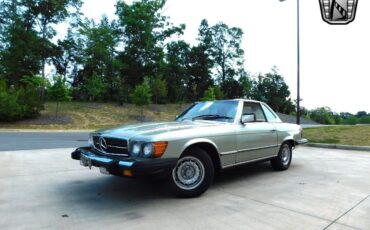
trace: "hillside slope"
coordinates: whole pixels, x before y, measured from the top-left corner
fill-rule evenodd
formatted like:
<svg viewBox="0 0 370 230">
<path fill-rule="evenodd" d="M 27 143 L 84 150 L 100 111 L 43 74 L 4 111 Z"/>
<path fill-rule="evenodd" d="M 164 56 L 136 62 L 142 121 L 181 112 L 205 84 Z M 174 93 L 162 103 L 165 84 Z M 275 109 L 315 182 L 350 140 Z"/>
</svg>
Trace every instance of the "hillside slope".
<svg viewBox="0 0 370 230">
<path fill-rule="evenodd" d="M 94 103 L 72 102 L 63 102 L 65 103 L 60 103 L 58 117 L 55 114 L 56 103 L 45 103 L 45 110 L 41 112 L 40 116 L 36 118 L 12 123 L 0 123 L 0 129 L 33 129 L 76 130 L 85 129 L 92 130 L 125 124 L 136 123 L 144 121 L 148 122 L 153 121 L 169 121 L 174 120 L 177 115 L 187 108 L 189 104 L 148 105 L 143 107 L 144 117 L 141 117 L 141 108 L 131 104 L 127 104 L 120 106 L 115 103 Z M 279 113 L 279 117 L 285 122 L 291 123 L 295 123 L 295 117 Z M 317 124 L 312 121 L 302 119 L 302 124 Z"/>
</svg>

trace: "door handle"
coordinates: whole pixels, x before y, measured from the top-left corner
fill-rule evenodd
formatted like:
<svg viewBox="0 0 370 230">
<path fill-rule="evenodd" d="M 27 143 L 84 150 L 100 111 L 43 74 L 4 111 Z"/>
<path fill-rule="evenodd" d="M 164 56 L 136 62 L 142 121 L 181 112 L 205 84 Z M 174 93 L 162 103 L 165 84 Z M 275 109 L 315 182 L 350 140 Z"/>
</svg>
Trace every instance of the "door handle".
<svg viewBox="0 0 370 230">
<path fill-rule="evenodd" d="M 272 129 L 272 130 L 269 131 L 271 132 L 276 132 L 276 129 Z"/>
</svg>

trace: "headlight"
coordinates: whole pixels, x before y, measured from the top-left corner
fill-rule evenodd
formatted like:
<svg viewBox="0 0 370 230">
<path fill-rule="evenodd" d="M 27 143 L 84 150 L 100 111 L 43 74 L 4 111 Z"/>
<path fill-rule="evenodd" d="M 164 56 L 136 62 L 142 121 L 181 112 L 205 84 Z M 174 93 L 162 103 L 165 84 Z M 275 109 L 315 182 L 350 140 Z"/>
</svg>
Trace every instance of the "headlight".
<svg viewBox="0 0 370 230">
<path fill-rule="evenodd" d="M 149 143 L 145 144 L 143 149 L 144 157 L 148 158 L 151 157 L 152 153 L 153 155 L 153 147 L 152 143 Z"/>
<path fill-rule="evenodd" d="M 139 156 L 139 155 L 141 151 L 141 145 L 138 143 L 134 143 L 132 147 L 132 155 L 135 156 Z"/>
<path fill-rule="evenodd" d="M 164 153 L 167 147 L 168 142 L 166 141 L 161 141 L 157 142 L 133 142 L 130 153 L 132 157 L 136 157 L 153 158 L 157 158 L 161 157 Z"/>
</svg>

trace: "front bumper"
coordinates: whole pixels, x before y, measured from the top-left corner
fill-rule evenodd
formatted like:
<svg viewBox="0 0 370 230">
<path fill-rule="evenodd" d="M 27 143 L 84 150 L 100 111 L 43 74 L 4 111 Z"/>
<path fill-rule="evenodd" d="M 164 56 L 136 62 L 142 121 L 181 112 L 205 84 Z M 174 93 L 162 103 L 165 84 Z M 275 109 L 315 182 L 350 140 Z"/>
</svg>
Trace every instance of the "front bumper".
<svg viewBox="0 0 370 230">
<path fill-rule="evenodd" d="M 168 158 L 146 159 L 138 159 L 116 156 L 105 155 L 98 152 L 90 147 L 82 147 L 77 149 L 71 153 L 71 158 L 76 160 L 80 160 L 82 165 L 87 167 L 96 166 L 94 167 L 104 168 L 111 174 L 119 176 L 128 176 L 133 177 L 149 175 L 155 174 L 166 173 L 170 172 L 176 164 L 177 160 L 176 158 Z M 129 174 L 126 172 L 129 171 Z"/>
</svg>

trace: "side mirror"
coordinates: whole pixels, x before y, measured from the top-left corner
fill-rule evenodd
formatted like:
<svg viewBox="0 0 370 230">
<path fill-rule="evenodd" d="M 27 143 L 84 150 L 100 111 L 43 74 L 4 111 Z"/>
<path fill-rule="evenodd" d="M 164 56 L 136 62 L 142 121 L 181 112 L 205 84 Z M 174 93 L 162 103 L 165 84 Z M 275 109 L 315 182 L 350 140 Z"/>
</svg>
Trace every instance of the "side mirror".
<svg viewBox="0 0 370 230">
<path fill-rule="evenodd" d="M 177 120 L 179 116 L 180 115 L 176 115 L 175 118 L 175 120 Z"/>
<path fill-rule="evenodd" d="M 247 114 L 243 114 L 241 118 L 241 123 L 244 124 L 250 122 L 255 122 L 256 120 L 256 115 L 253 113 L 245 113 Z"/>
</svg>

